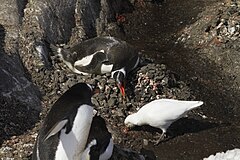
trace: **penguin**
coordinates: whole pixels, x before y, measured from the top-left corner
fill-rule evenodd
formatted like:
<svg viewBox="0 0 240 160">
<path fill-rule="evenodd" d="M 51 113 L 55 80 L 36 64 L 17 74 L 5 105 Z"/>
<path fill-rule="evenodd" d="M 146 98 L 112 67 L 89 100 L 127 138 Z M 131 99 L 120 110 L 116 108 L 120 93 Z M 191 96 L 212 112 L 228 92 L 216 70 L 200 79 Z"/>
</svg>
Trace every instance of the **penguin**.
<svg viewBox="0 0 240 160">
<path fill-rule="evenodd" d="M 79 159 L 84 151 L 88 139 L 88 135 L 90 130 L 93 117 L 95 113 L 91 101 L 91 97 L 94 91 L 93 87 L 88 84 L 84 83 L 78 83 L 73 86 L 62 95 L 55 103 L 52 107 L 47 115 L 39 132 L 34 148 L 32 156 L 32 160 L 37 160 L 70 159 L 72 160 Z"/>
<path fill-rule="evenodd" d="M 81 158 L 81 160 L 107 160 L 111 158 L 113 152 L 113 148 L 114 146 L 111 134 L 108 130 L 106 126 L 105 120 L 102 117 L 98 116 L 94 116 L 93 119 L 86 146 Z"/>
<path fill-rule="evenodd" d="M 60 48 L 50 44 L 50 47 L 54 53 L 56 53 L 62 60 L 74 73 L 86 75 L 89 74 L 96 74 L 101 75 L 107 73 L 111 73 L 111 77 L 115 79 L 116 83 L 120 90 L 123 96 L 125 96 L 125 81 L 128 73 L 137 67 L 139 63 L 140 59 L 138 51 L 132 46 L 125 41 L 119 39 L 114 37 L 108 36 L 104 36 L 100 37 L 97 37 L 81 42 L 70 48 Z"/>
<path fill-rule="evenodd" d="M 166 135 L 166 132 L 169 126 L 175 121 L 181 118 L 187 114 L 187 112 L 198 107 L 202 105 L 204 103 L 201 101 L 186 101 L 170 99 L 159 99 L 151 102 L 145 105 L 141 108 L 137 112 L 127 116 L 124 122 L 125 125 L 130 128 L 136 125 L 138 126 L 145 125 L 150 125 L 150 126 L 158 128 L 162 130 L 162 133 L 160 137 L 156 142 L 156 145 L 164 139 Z"/>
</svg>

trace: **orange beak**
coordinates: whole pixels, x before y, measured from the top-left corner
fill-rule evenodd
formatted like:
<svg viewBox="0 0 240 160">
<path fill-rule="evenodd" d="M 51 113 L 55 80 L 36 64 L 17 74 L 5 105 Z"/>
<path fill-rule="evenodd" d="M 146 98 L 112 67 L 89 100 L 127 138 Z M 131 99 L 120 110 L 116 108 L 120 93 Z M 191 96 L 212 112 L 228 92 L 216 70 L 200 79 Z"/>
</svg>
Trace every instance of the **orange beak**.
<svg viewBox="0 0 240 160">
<path fill-rule="evenodd" d="M 118 84 L 118 88 L 119 88 L 121 93 L 123 96 L 124 98 L 125 96 L 125 89 L 123 84 L 121 83 Z"/>
</svg>

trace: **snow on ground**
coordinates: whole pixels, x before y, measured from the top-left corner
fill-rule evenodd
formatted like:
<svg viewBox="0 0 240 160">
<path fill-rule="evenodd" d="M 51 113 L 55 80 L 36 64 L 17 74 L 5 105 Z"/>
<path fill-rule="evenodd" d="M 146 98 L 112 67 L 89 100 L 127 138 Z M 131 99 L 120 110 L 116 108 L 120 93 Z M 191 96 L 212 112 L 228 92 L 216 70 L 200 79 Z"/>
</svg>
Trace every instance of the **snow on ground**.
<svg viewBox="0 0 240 160">
<path fill-rule="evenodd" d="M 205 160 L 240 160 L 240 149 L 236 149 L 238 148 L 235 149 L 226 151 L 225 153 L 223 152 L 216 153 L 216 155 L 211 155 L 207 158 L 202 159 Z"/>
</svg>

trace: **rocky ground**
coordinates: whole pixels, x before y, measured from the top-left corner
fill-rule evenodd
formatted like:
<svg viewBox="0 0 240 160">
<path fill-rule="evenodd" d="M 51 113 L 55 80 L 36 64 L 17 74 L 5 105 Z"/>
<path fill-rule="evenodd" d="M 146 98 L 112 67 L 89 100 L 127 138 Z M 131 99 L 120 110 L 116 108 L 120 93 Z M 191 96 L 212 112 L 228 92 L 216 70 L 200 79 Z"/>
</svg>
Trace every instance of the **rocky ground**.
<svg viewBox="0 0 240 160">
<path fill-rule="evenodd" d="M 1 113 L 1 123 L 8 123 L 10 130 L 6 127 L 4 131 L 5 136 L 1 145 L 0 154 L 0 159 L 27 159 L 30 154 L 41 123 L 51 106 L 64 91 L 74 84 L 82 81 L 98 85 L 101 92 L 93 97 L 93 101 L 100 115 L 104 117 L 113 136 L 116 147 L 131 149 L 144 155 L 146 159 L 201 159 L 216 152 L 240 147 L 239 124 L 238 118 L 240 117 L 238 104 L 239 98 L 238 76 L 239 68 L 239 43 L 240 17 L 238 1 L 197 1 L 186 1 L 170 0 L 161 4 L 148 2 L 144 3 L 136 3 L 134 13 L 124 15 L 127 19 L 122 24 L 125 30 L 125 39 L 139 49 L 148 60 L 129 75 L 126 91 L 127 98 L 123 99 L 110 75 L 98 76 L 94 75 L 82 76 L 71 73 L 57 57 L 51 57 L 53 61 L 53 70 L 42 68 L 36 70 L 36 74 L 31 75 L 34 82 L 40 89 L 43 96 L 42 101 L 42 111 L 39 117 L 39 121 L 26 132 L 22 134 L 21 129 L 24 125 L 17 126 L 2 116 L 11 113 Z M 184 118 L 176 122 L 169 128 L 174 134 L 173 138 L 154 147 L 151 141 L 156 139 L 157 132 L 162 132 L 147 126 L 137 127 L 131 131 L 126 132 L 123 122 L 127 115 L 137 111 L 141 106 L 150 101 L 159 98 L 171 98 L 189 100 L 200 99 L 205 102 L 204 106 L 190 113 L 188 118 Z M 17 116 L 24 117 L 19 109 Z M 28 127 L 33 125 L 30 118 Z M 117 154 L 127 154 L 127 149 L 125 153 L 114 153 Z M 11 134 L 11 128 L 16 128 Z M 1 104 L 8 105 L 1 100 Z"/>
</svg>

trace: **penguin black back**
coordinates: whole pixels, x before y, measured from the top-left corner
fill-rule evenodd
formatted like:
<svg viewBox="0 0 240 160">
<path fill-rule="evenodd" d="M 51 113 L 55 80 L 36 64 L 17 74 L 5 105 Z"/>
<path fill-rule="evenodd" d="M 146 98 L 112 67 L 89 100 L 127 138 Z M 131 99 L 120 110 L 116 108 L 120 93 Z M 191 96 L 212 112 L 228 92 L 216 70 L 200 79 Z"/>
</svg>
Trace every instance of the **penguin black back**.
<svg viewBox="0 0 240 160">
<path fill-rule="evenodd" d="M 47 116 L 44 123 L 44 129 L 46 132 L 42 133 L 45 135 L 47 134 L 47 131 L 49 131 L 54 124 L 61 119 L 68 117 L 68 115 L 72 113 L 74 114 L 80 105 L 84 104 L 91 105 L 92 105 L 91 101 L 92 91 L 91 87 L 85 83 L 78 83 L 73 86 L 62 95 L 55 103 L 52 107 Z"/>
<path fill-rule="evenodd" d="M 78 83 L 73 86 L 62 95 L 55 103 L 47 115 L 41 128 L 34 148 L 32 159 L 54 159 L 56 150 L 58 145 L 60 132 L 57 132 L 57 134 L 52 134 L 50 133 L 56 126 L 57 125 L 62 122 L 66 122 L 63 127 L 66 129 L 65 131 L 67 135 L 71 130 L 75 116 L 79 107 L 84 104 L 91 106 L 92 106 L 91 99 L 92 94 L 92 90 L 91 86 L 85 83 Z"/>
<path fill-rule="evenodd" d="M 124 41 L 114 37 L 105 36 L 103 37 L 96 37 L 77 44 L 67 49 L 55 47 L 56 46 L 51 45 L 52 51 L 58 54 L 66 65 L 75 73 L 89 74 L 90 73 L 98 74 L 102 74 L 114 71 L 120 69 L 124 67 L 128 72 L 132 70 L 135 66 L 138 61 L 139 56 L 137 50 L 132 46 Z"/>
<path fill-rule="evenodd" d="M 88 140 L 87 144 L 89 144 L 91 141 L 96 140 L 96 145 L 92 145 L 90 148 L 89 154 L 90 156 L 90 160 L 98 160 L 101 154 L 103 154 L 107 148 L 110 142 L 111 137 L 111 133 L 108 130 L 106 126 L 105 120 L 101 117 L 99 116 L 95 116 L 93 119 L 91 127 L 89 134 Z"/>
</svg>

